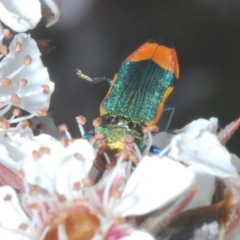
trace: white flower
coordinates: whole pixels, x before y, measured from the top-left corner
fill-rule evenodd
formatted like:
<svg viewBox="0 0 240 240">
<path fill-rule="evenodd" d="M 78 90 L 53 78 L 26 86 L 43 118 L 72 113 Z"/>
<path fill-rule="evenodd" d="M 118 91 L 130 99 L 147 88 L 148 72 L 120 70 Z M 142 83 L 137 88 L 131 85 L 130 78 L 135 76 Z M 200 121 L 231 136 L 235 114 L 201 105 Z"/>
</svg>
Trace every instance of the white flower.
<svg viewBox="0 0 240 240">
<path fill-rule="evenodd" d="M 14 172 L 21 170 L 25 171 L 25 179 L 28 183 L 39 186 L 45 189 L 54 190 L 61 194 L 63 193 L 68 196 L 71 196 L 71 188 L 74 183 L 78 181 L 82 181 L 87 176 L 93 164 L 93 160 L 95 159 L 95 153 L 92 147 L 87 140 L 81 139 L 75 140 L 66 147 L 63 147 L 60 141 L 58 141 L 50 136 L 45 134 L 42 134 L 38 136 L 26 137 L 21 136 L 18 132 L 14 132 L 10 133 L 7 133 L 7 137 L 0 138 L 0 152 L 1 150 L 0 163 L 2 164 Z M 56 181 L 58 184 L 54 185 Z"/>
<path fill-rule="evenodd" d="M 41 11 L 41 5 L 39 0 L 26 0 L 22 1 L 14 0 L 0 0 L 0 20 L 9 27 L 15 31 L 19 32 L 23 32 L 36 27 L 40 20 L 42 16 Z M 47 28 L 57 22 L 61 14 L 61 4 L 60 0 L 45 0 L 46 5 L 51 9 L 55 16 L 48 19 Z"/>
<path fill-rule="evenodd" d="M 11 233 L 16 232 L 16 236 L 12 237 L 11 240 L 20 239 L 20 236 L 29 236 L 25 239 L 35 239 L 48 237 L 56 231 L 58 235 L 58 239 L 69 238 L 71 234 L 90 234 L 89 239 L 99 240 L 100 239 L 125 239 L 153 239 L 149 234 L 140 231 L 136 231 L 134 227 L 127 219 L 128 216 L 139 216 L 165 206 L 173 202 L 192 188 L 195 182 L 194 174 L 189 170 L 180 164 L 166 158 L 160 159 L 156 157 L 145 157 L 135 170 L 125 186 L 125 180 L 126 172 L 125 163 L 119 160 L 116 167 L 112 169 L 107 178 L 101 180 L 96 187 L 91 184 L 90 179 L 85 178 L 85 172 L 80 169 L 85 167 L 74 165 L 74 158 L 69 159 L 73 164 L 69 165 L 64 164 L 64 161 L 56 169 L 58 176 L 51 181 L 55 182 L 57 195 L 51 187 L 47 188 L 45 194 L 42 196 L 40 189 L 36 188 L 31 189 L 26 185 L 25 193 L 21 201 L 23 205 L 20 206 L 16 196 L 10 187 L 0 188 L 0 194 L 2 190 L 3 198 L 0 198 L 0 209 L 5 207 L 7 203 L 1 200 L 7 196 L 11 196 L 8 207 L 13 207 L 9 211 L 12 217 L 19 213 L 18 209 L 22 208 L 27 212 L 30 218 L 23 214 L 16 218 L 16 224 L 11 225 L 10 221 L 5 227 L 5 221 L 1 221 L 7 214 L 0 215 L 0 221 L 3 228 L 7 227 Z M 70 177 L 75 168 L 78 173 L 78 181 Z M 25 169 L 25 181 L 31 173 L 32 169 Z M 20 224 L 24 229 L 23 231 L 15 231 Z M 48 173 L 39 170 L 38 175 L 41 176 Z M 41 153 L 45 153 L 51 155 L 46 147 Z M 50 146 L 50 142 L 45 139 L 45 144 Z M 73 147 L 72 153 L 80 149 Z M 53 159 L 48 158 L 48 164 Z M 42 161 L 39 157 L 36 161 Z M 36 224 L 31 223 L 34 220 Z M 120 221 L 118 225 L 116 221 Z"/>
<path fill-rule="evenodd" d="M 233 177 L 237 177 L 237 172 L 231 161 L 232 157 L 224 146 L 218 141 L 216 134 L 218 126 L 218 120 L 215 118 L 210 118 L 210 120 L 202 119 L 195 120 L 179 130 L 175 130 L 173 134 L 169 133 L 161 133 L 154 136 L 154 142 L 153 144 L 163 150 L 169 157 L 186 165 L 195 173 L 197 184 L 199 189 L 195 196 L 185 208 L 185 210 L 203 206 L 207 206 L 211 204 L 213 194 L 215 190 L 215 175 L 222 178 Z"/>
<path fill-rule="evenodd" d="M 50 97 L 54 89 L 54 83 L 50 81 L 48 71 L 43 65 L 40 57 L 41 53 L 39 51 L 35 41 L 29 35 L 21 33 L 15 36 L 9 47 L 9 52 L 5 58 L 0 62 L 0 87 L 1 95 L 0 100 L 2 109 L 0 115 L 4 115 L 9 110 L 12 105 L 25 110 L 31 113 L 30 117 L 37 115 L 42 116 L 46 115 L 49 107 Z M 11 123 L 19 121 L 19 119 L 14 119 L 9 122 Z"/>
<path fill-rule="evenodd" d="M 176 160 L 188 165 L 195 165 L 201 169 L 209 173 L 221 178 L 237 177 L 238 176 L 236 168 L 232 165 L 231 160 L 231 155 L 224 146 L 220 143 L 215 135 L 210 133 L 206 131 L 201 131 L 188 134 L 178 134 L 172 138 L 170 146 L 170 150 L 167 155 L 175 160 Z"/>
</svg>

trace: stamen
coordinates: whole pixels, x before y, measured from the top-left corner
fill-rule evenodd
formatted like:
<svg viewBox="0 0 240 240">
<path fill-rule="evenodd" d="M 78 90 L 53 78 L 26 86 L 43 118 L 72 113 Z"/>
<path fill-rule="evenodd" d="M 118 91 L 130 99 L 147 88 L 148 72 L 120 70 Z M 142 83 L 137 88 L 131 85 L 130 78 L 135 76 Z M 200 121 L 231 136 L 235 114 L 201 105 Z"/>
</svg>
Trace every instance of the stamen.
<svg viewBox="0 0 240 240">
<path fill-rule="evenodd" d="M 47 84 L 43 84 L 45 85 L 42 85 L 44 95 L 45 94 L 49 94 L 50 89 L 48 85 Z"/>
<path fill-rule="evenodd" d="M 12 199 L 12 195 L 11 194 L 7 194 L 7 196 L 6 194 L 3 200 L 7 202 L 7 201 L 11 201 Z"/>
<path fill-rule="evenodd" d="M 107 164 L 111 164 L 111 161 L 107 153 L 105 151 L 103 154 L 106 160 Z"/>
<path fill-rule="evenodd" d="M 10 124 L 8 120 L 4 119 L 0 119 L 0 127 L 4 129 L 6 129 L 10 128 Z"/>
<path fill-rule="evenodd" d="M 18 216 L 22 219 L 28 223 L 26 224 L 30 224 L 30 220 L 23 214 L 22 214 L 14 204 L 12 201 L 12 195 L 10 194 L 6 194 L 3 200 L 10 203 L 12 207 Z"/>
<path fill-rule="evenodd" d="M 10 40 L 12 38 L 12 34 L 10 30 L 6 28 L 3 30 L 3 33 L 5 40 Z"/>
<path fill-rule="evenodd" d="M 30 124 L 32 124 L 30 120 L 25 120 L 23 121 L 22 122 L 22 129 L 26 129 L 28 127 L 32 125 Z"/>
<path fill-rule="evenodd" d="M 66 201 L 66 197 L 63 195 L 58 195 L 58 198 L 59 202 L 65 202 Z"/>
<path fill-rule="evenodd" d="M 48 115 L 48 111 L 47 110 L 42 108 L 43 109 L 39 109 L 36 111 L 38 116 L 47 116 Z"/>
<path fill-rule="evenodd" d="M 24 230 L 22 231 L 26 231 L 28 229 L 28 225 L 26 223 L 22 223 L 19 225 L 19 229 Z"/>
<path fill-rule="evenodd" d="M 0 81 L 1 85 L 5 87 L 8 87 L 12 85 L 12 80 L 8 78 L 2 78 Z"/>
<path fill-rule="evenodd" d="M 77 121 L 80 132 L 83 138 L 84 134 L 85 136 L 85 131 L 83 127 L 83 126 L 86 122 L 86 118 L 84 116 L 80 115 L 76 117 L 76 121 Z"/>
<path fill-rule="evenodd" d="M 66 232 L 65 225 L 63 224 L 59 224 L 58 227 L 58 240 L 68 240 L 68 237 Z"/>
<path fill-rule="evenodd" d="M 4 102 L 6 103 L 1 104 L 1 109 L 5 104 L 5 107 L 4 108 L 0 110 L 0 116 L 4 116 L 5 113 L 8 112 L 12 105 L 10 100 L 8 101 Z"/>
<path fill-rule="evenodd" d="M 121 157 L 124 161 L 128 160 L 129 156 L 129 151 L 125 149 L 123 150 L 122 150 L 113 156 L 117 157 L 115 158 L 120 158 Z"/>
<path fill-rule="evenodd" d="M 140 161 L 139 162 L 139 158 L 137 158 L 137 156 L 133 154 L 130 154 L 129 156 L 129 160 L 137 165 Z"/>
<path fill-rule="evenodd" d="M 32 62 L 32 58 L 28 55 L 29 56 L 26 56 L 24 60 L 24 64 L 25 66 L 29 66 Z"/>
<path fill-rule="evenodd" d="M 22 113 L 21 109 L 17 108 L 15 109 L 14 109 L 12 113 L 13 115 L 18 117 L 22 115 Z"/>
<path fill-rule="evenodd" d="M 79 191 L 81 188 L 81 183 L 80 182 L 76 182 L 73 184 L 73 188 L 75 191 Z"/>
<path fill-rule="evenodd" d="M 2 44 L 0 46 L 0 52 L 2 56 L 6 56 L 8 53 L 8 49 L 6 45 Z"/>
<path fill-rule="evenodd" d="M 128 135 L 128 136 L 125 137 L 125 149 L 130 150 L 132 150 L 133 149 L 134 139 L 133 137 Z"/>
<path fill-rule="evenodd" d="M 40 152 L 39 152 L 35 150 L 32 152 L 32 155 L 35 161 L 36 160 L 37 160 L 41 158 L 41 156 Z"/>
<path fill-rule="evenodd" d="M 102 118 L 101 117 L 97 117 L 97 118 L 93 120 L 93 126 L 96 128 L 100 126 L 101 126 L 102 122 Z"/>
<path fill-rule="evenodd" d="M 29 115 L 17 118 L 13 119 L 12 118 L 9 122 L 12 124 L 13 123 L 20 122 L 27 119 L 31 118 L 35 116 L 35 114 L 29 114 Z"/>
<path fill-rule="evenodd" d="M 137 156 L 140 161 L 142 159 L 142 155 L 136 143 L 133 143 L 133 146 Z"/>
<path fill-rule="evenodd" d="M 67 147 L 68 145 L 68 141 L 65 137 L 61 137 L 60 139 L 60 143 L 63 147 Z"/>
<path fill-rule="evenodd" d="M 92 178 L 88 177 L 87 177 L 82 180 L 85 187 L 89 187 L 94 185 L 94 180 Z"/>
<path fill-rule="evenodd" d="M 126 173 L 126 178 L 128 179 L 129 178 L 131 174 L 132 162 L 133 161 L 129 161 L 127 162 Z"/>
<path fill-rule="evenodd" d="M 108 182 L 106 184 L 103 194 L 103 207 L 105 211 L 106 212 L 107 212 L 108 206 L 108 200 L 110 196 L 110 192 L 112 184 L 121 166 L 122 159 L 120 158 L 112 172 L 110 176 L 109 177 Z"/>
<path fill-rule="evenodd" d="M 75 153 L 74 154 L 74 158 L 82 162 L 86 160 L 85 159 L 82 154 L 81 154 L 77 152 Z"/>
<path fill-rule="evenodd" d="M 164 148 L 157 156 L 160 158 L 163 156 L 164 156 L 165 153 L 168 152 L 171 146 L 170 144 Z"/>
<path fill-rule="evenodd" d="M 17 42 L 15 46 L 15 51 L 17 52 L 21 52 L 22 50 L 22 44 L 19 42 Z"/>
<path fill-rule="evenodd" d="M 24 186 L 23 189 L 26 191 L 24 192 L 29 192 L 29 186 L 27 182 L 25 177 L 25 173 L 21 170 L 19 170 L 16 174 L 17 177 L 21 179 Z"/>
<path fill-rule="evenodd" d="M 60 132 L 65 132 L 67 138 L 70 139 L 72 138 L 69 132 L 66 124 L 61 124 L 61 126 L 60 124 L 58 128 Z"/>
<path fill-rule="evenodd" d="M 48 147 L 42 147 L 38 150 L 43 154 L 45 154 L 50 155 L 51 153 L 51 149 Z"/>
<path fill-rule="evenodd" d="M 39 239 L 40 240 L 44 240 L 46 236 L 50 229 L 50 226 L 47 226 L 43 231 Z"/>
<path fill-rule="evenodd" d="M 20 103 L 20 99 L 18 95 L 16 94 L 12 94 L 11 96 L 11 100 L 13 104 L 17 104 Z"/>
<path fill-rule="evenodd" d="M 22 79 L 18 81 L 18 86 L 21 87 L 27 86 L 25 85 L 29 82 L 28 81 L 27 79 Z"/>
<path fill-rule="evenodd" d="M 143 153 L 143 156 L 146 156 L 149 152 L 152 145 L 153 140 L 152 142 L 152 136 L 151 132 L 148 132 L 148 136 L 147 147 L 146 145 L 145 149 Z"/>
</svg>

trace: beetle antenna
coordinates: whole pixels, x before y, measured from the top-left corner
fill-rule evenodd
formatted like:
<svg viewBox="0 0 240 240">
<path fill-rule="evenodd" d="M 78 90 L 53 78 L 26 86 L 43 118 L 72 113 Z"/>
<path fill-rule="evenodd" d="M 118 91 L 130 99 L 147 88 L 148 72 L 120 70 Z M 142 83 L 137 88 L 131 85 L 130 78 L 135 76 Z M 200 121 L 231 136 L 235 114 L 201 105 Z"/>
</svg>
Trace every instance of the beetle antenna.
<svg viewBox="0 0 240 240">
<path fill-rule="evenodd" d="M 93 82 L 93 79 L 90 77 L 84 74 L 81 70 L 77 69 L 76 70 L 77 72 L 76 73 L 79 77 L 88 81 Z"/>
</svg>

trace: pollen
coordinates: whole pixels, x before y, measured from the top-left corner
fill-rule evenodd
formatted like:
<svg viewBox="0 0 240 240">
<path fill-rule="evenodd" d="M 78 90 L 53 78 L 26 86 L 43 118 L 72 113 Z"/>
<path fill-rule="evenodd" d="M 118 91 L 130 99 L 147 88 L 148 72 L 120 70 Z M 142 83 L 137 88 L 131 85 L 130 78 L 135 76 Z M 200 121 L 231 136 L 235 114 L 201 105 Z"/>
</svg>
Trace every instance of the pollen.
<svg viewBox="0 0 240 240">
<path fill-rule="evenodd" d="M 38 109 L 37 112 L 38 116 L 47 116 L 48 115 L 48 111 L 47 110 L 42 108 L 43 109 Z"/>
<path fill-rule="evenodd" d="M 11 96 L 11 100 L 13 104 L 17 104 L 20 103 L 20 97 L 16 94 L 12 94 Z"/>
<path fill-rule="evenodd" d="M 74 154 L 74 158 L 80 161 L 84 161 L 85 159 L 82 154 L 81 154 L 77 152 L 75 153 Z"/>
<path fill-rule="evenodd" d="M 28 55 L 29 56 L 26 56 L 24 60 L 24 64 L 25 66 L 29 66 L 32 62 L 32 58 Z"/>
<path fill-rule="evenodd" d="M 0 127 L 4 129 L 6 129 L 10 128 L 10 124 L 8 120 L 4 119 L 0 119 Z"/>
<path fill-rule="evenodd" d="M 63 195 L 58 195 L 58 198 L 59 202 L 65 202 L 66 201 L 66 197 Z"/>
<path fill-rule="evenodd" d="M 17 52 L 21 52 L 22 50 L 22 44 L 19 42 L 17 42 L 15 46 L 15 51 Z"/>
<path fill-rule="evenodd" d="M 12 80 L 8 78 L 2 78 L 0 81 L 1 85 L 5 87 L 8 87 L 12 85 Z"/>
<path fill-rule="evenodd" d="M 23 120 L 22 123 L 22 129 L 25 129 L 31 125 L 31 122 L 28 120 Z"/>
<path fill-rule="evenodd" d="M 20 229 L 24 231 L 27 230 L 28 226 L 27 224 L 23 223 L 22 222 L 19 226 L 19 230 Z"/>
<path fill-rule="evenodd" d="M 76 120 L 79 125 L 84 125 L 86 122 L 86 117 L 85 117 L 81 115 L 80 115 L 76 117 Z"/>
<path fill-rule="evenodd" d="M 93 125 L 95 128 L 101 126 L 102 122 L 102 118 L 101 117 L 97 117 L 97 118 L 93 120 Z"/>
<path fill-rule="evenodd" d="M 47 84 L 43 84 L 45 85 L 42 85 L 44 95 L 45 94 L 49 94 L 50 89 L 48 85 Z"/>
<path fill-rule="evenodd" d="M 84 186 L 89 187 L 89 186 L 93 186 L 94 184 L 94 180 L 92 178 L 88 177 L 87 177 L 83 179 L 83 182 Z"/>
<path fill-rule="evenodd" d="M 34 150 L 32 153 L 32 155 L 35 161 L 36 160 L 37 160 L 41 158 L 41 155 L 39 151 Z"/>
<path fill-rule="evenodd" d="M 12 114 L 17 117 L 21 116 L 22 114 L 22 113 L 21 109 L 17 108 L 13 110 Z"/>
<path fill-rule="evenodd" d="M 6 56 L 8 53 L 8 49 L 6 45 L 2 44 L 1 46 L 0 44 L 0 53 L 4 56 Z"/>
<path fill-rule="evenodd" d="M 73 188 L 75 191 L 79 191 L 81 188 L 81 183 L 80 182 L 76 182 L 73 184 Z"/>
<path fill-rule="evenodd" d="M 11 201 L 12 199 L 12 195 L 11 194 L 7 194 L 4 198 L 4 201 Z"/>
<path fill-rule="evenodd" d="M 25 85 L 29 82 L 28 81 L 27 79 L 21 79 L 20 81 L 19 79 L 18 86 L 21 87 L 27 86 Z"/>
<path fill-rule="evenodd" d="M 50 155 L 51 151 L 52 150 L 48 147 L 42 147 L 38 150 L 43 154 L 45 154 Z"/>
<path fill-rule="evenodd" d="M 58 130 L 61 132 L 63 132 L 68 130 L 68 128 L 66 124 L 62 124 L 58 126 Z"/>
<path fill-rule="evenodd" d="M 12 38 L 12 34 L 10 30 L 6 28 L 6 29 L 3 30 L 4 39 L 6 40 L 10 40 Z"/>
</svg>

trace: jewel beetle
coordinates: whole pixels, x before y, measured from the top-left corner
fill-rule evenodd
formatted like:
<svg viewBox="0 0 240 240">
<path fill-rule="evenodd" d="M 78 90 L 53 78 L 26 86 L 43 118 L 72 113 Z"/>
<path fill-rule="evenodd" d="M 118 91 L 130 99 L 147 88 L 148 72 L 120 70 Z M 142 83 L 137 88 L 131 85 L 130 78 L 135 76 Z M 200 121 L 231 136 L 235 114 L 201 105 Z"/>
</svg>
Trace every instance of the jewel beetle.
<svg viewBox="0 0 240 240">
<path fill-rule="evenodd" d="M 112 150 L 120 150 L 124 148 L 124 140 L 127 135 L 133 136 L 141 149 L 145 143 L 145 139 L 142 133 L 142 127 L 156 124 L 163 113 L 166 100 L 173 90 L 175 82 L 179 77 L 179 68 L 177 56 L 172 40 L 168 37 L 162 34 L 157 34 L 142 45 L 125 59 L 113 79 L 109 90 L 100 105 L 100 115 L 107 118 L 108 122 L 107 126 L 101 126 L 96 128 L 96 133 L 105 134 L 108 147 Z"/>
</svg>

